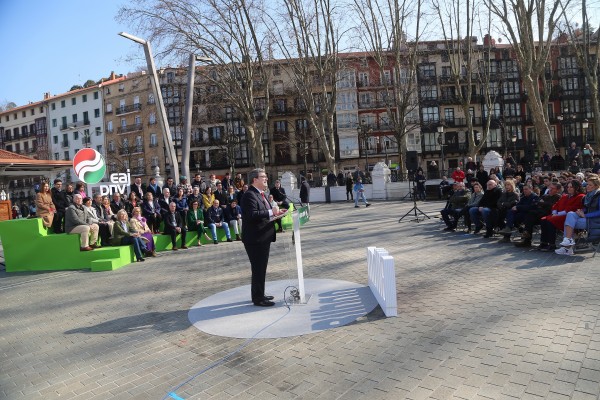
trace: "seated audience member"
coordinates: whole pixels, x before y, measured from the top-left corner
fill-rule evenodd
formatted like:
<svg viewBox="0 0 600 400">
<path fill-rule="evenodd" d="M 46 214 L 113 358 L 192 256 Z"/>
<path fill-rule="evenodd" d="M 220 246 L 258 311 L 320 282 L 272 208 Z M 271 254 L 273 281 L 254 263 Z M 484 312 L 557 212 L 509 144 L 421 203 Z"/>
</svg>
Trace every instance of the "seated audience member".
<svg viewBox="0 0 600 400">
<path fill-rule="evenodd" d="M 75 184 L 75 188 L 74 192 L 75 194 L 79 194 L 83 197 L 81 198 L 86 198 L 87 196 L 87 194 L 85 190 L 85 184 L 82 182 L 78 182 Z"/>
<path fill-rule="evenodd" d="M 232 229 L 236 236 L 236 240 L 239 241 L 241 240 L 240 234 L 241 234 L 242 223 L 242 219 L 241 208 L 237 205 L 237 201 L 233 200 L 224 210 L 225 221 L 229 224 L 230 232 Z M 283 231 L 280 223 L 280 232 Z M 278 220 L 281 221 L 281 219 Z"/>
<path fill-rule="evenodd" d="M 156 182 L 156 178 L 154 177 L 149 178 L 149 183 L 146 188 L 146 193 L 150 192 L 153 196 L 153 198 L 157 199 L 160 197 L 161 193 L 161 189 L 157 183 Z"/>
<path fill-rule="evenodd" d="M 504 190 L 498 200 L 496 208 L 492 210 L 489 216 L 489 223 L 486 221 L 486 235 L 483 237 L 489 238 L 493 236 L 493 230 L 495 226 L 503 227 L 505 223 L 506 213 L 519 201 L 519 196 L 515 189 L 515 182 L 511 179 L 506 179 L 504 186 Z"/>
<path fill-rule="evenodd" d="M 146 255 L 155 257 L 156 255 L 154 240 L 150 227 L 148 226 L 146 218 L 142 216 L 142 212 L 140 207 L 135 207 L 132 211 L 132 216 L 129 221 L 130 227 L 139 234 L 142 239 L 147 249 Z"/>
<path fill-rule="evenodd" d="M 112 208 L 110 206 L 110 200 L 108 196 L 103 196 L 102 199 L 102 212 L 101 216 L 99 215 L 100 218 L 104 220 L 108 221 L 109 230 L 110 232 L 109 236 L 113 235 L 112 234 L 113 227 L 114 223 L 115 220 L 116 222 L 116 215 L 112 212 Z"/>
<path fill-rule="evenodd" d="M 181 187 L 179 187 L 178 190 L 177 195 L 172 199 L 176 204 L 176 208 L 177 210 L 181 215 L 183 221 L 187 221 L 187 214 L 189 210 L 189 207 L 187 201 L 187 197 L 185 193 L 185 190 Z"/>
<path fill-rule="evenodd" d="M 110 217 L 105 214 L 102 203 L 103 199 L 102 195 L 96 194 L 91 205 L 95 211 L 95 213 L 98 219 L 99 233 L 100 238 L 102 246 L 109 246 L 110 244 L 111 226 L 113 222 Z"/>
<path fill-rule="evenodd" d="M 532 236 L 534 226 L 540 224 L 542 218 L 551 214 L 552 207 L 560 198 L 560 194 L 562 190 L 562 186 L 558 182 L 549 184 L 548 193 L 541 196 L 538 201 L 534 203 L 530 209 L 526 214 L 523 222 L 524 224 L 523 232 L 521 236 L 521 240 L 514 243 L 516 247 L 530 247 Z"/>
<path fill-rule="evenodd" d="M 230 174 L 229 172 L 226 172 L 225 176 L 221 181 L 223 189 L 226 193 L 228 192 L 229 188 L 230 187 L 234 186 L 233 180 L 231 179 Z"/>
<path fill-rule="evenodd" d="M 443 176 L 439 186 L 440 194 L 440 198 L 443 199 L 447 199 L 451 194 L 451 193 L 453 186 L 454 185 L 450 184 L 446 176 Z"/>
<path fill-rule="evenodd" d="M 515 174 L 516 171 L 513 169 L 511 163 L 507 162 L 503 171 L 503 175 L 505 178 L 512 177 L 514 178 Z"/>
<path fill-rule="evenodd" d="M 117 220 L 114 225 L 113 232 L 113 236 L 110 243 L 114 246 L 125 245 L 132 245 L 137 261 L 141 262 L 145 261 L 143 255 L 147 250 L 144 242 L 141 237 L 141 234 L 134 230 L 129 224 L 127 212 L 123 209 L 122 209 L 117 212 Z"/>
<path fill-rule="evenodd" d="M 241 191 L 243 188 L 245 184 L 244 180 L 241 173 L 237 173 L 235 178 L 234 179 L 234 185 L 236 189 L 236 191 Z M 239 200 L 238 198 L 238 202 L 239 204 Z"/>
<path fill-rule="evenodd" d="M 289 207 L 285 190 L 281 185 L 280 180 L 276 180 L 274 186 L 270 189 L 270 193 L 273 197 L 275 201 L 280 209 L 288 209 Z M 338 186 L 343 186 L 342 184 Z"/>
<path fill-rule="evenodd" d="M 465 178 L 465 174 L 464 171 L 462 171 L 460 167 L 456 167 L 451 176 L 452 179 L 456 182 L 463 182 Z"/>
<path fill-rule="evenodd" d="M 214 244 L 218 244 L 217 233 L 217 228 L 222 228 L 225 232 L 228 242 L 232 242 L 228 225 L 225 221 L 223 209 L 221 208 L 218 200 L 214 200 L 213 205 L 206 210 L 205 215 L 205 222 L 211 231 Z"/>
<path fill-rule="evenodd" d="M 533 188 L 528 185 L 523 187 L 523 194 L 520 199 L 506 214 L 506 226 L 498 233 L 505 235 L 510 235 L 516 226 L 521 224 L 525 219 L 528 212 L 534 207 L 538 200 L 538 196 L 533 192 Z"/>
<path fill-rule="evenodd" d="M 573 233 L 575 229 L 584 229 L 588 230 L 588 236 L 597 234 L 600 227 L 600 180 L 597 175 L 588 177 L 586 188 L 586 194 L 583 200 L 582 206 L 575 211 L 571 211 L 567 213 L 564 225 L 564 236 L 563 240 L 560 244 L 562 247 L 556 250 L 556 254 L 563 255 L 573 255 L 575 242 L 573 239 Z"/>
<path fill-rule="evenodd" d="M 89 223 L 86 217 L 86 213 L 82 203 L 83 200 L 80 194 L 73 194 L 73 204 L 68 207 L 65 214 L 65 231 L 69 234 L 80 234 L 80 247 L 81 251 L 90 251 L 99 246 L 97 245 L 99 228 L 97 224 L 93 223 Z"/>
<path fill-rule="evenodd" d="M 458 221 L 462 215 L 463 216 L 465 225 L 467 228 L 467 233 L 471 233 L 471 229 L 470 208 L 477 208 L 484 194 L 481 184 L 477 180 L 472 184 L 473 191 L 465 206 L 461 211 L 460 215 L 457 217 L 456 221 Z"/>
<path fill-rule="evenodd" d="M 158 200 L 155 198 L 151 192 L 146 192 L 145 199 L 141 206 L 142 210 L 142 214 L 146 219 L 148 225 L 151 230 L 154 234 L 160 233 L 160 225 L 162 221 L 161 207 Z"/>
<path fill-rule="evenodd" d="M 171 195 L 170 189 L 165 187 L 163 190 L 161 198 L 159 200 L 160 212 L 163 217 L 163 221 L 164 219 L 164 215 L 168 213 L 170 209 L 170 203 L 173 201 Z"/>
<path fill-rule="evenodd" d="M 594 164 L 592 168 L 592 173 L 596 174 L 600 174 L 600 156 L 595 156 L 594 160 Z"/>
<path fill-rule="evenodd" d="M 186 197 L 191 193 L 192 189 L 192 188 L 191 184 L 188 183 L 187 178 L 186 176 L 180 176 L 180 182 L 178 186 L 177 184 L 177 190 L 182 189 L 183 189 L 184 193 L 184 197 L 185 195 Z"/>
<path fill-rule="evenodd" d="M 34 201 L 29 204 L 29 218 L 35 218 L 37 215 L 37 209 Z"/>
<path fill-rule="evenodd" d="M 217 188 L 214 192 L 214 198 L 218 200 L 219 200 L 220 205 L 222 208 L 226 208 L 227 204 L 227 196 L 225 190 L 224 190 L 221 182 L 220 181 L 216 184 Z"/>
<path fill-rule="evenodd" d="M 82 201 L 82 204 L 85 211 L 86 222 L 89 224 L 97 224 L 99 228 L 99 233 L 100 231 L 100 221 L 99 217 L 96 212 L 96 210 L 93 206 L 92 203 L 92 199 L 88 197 L 84 197 Z"/>
<path fill-rule="evenodd" d="M 130 219 L 132 216 L 133 210 L 134 208 L 139 206 L 139 201 L 136 195 L 136 194 L 137 193 L 131 192 L 128 197 L 126 201 L 124 203 L 124 208 L 126 211 Z"/>
<path fill-rule="evenodd" d="M 243 195 L 247 192 L 249 188 L 248 184 L 244 184 L 242 187 L 242 189 L 237 192 L 237 201 L 238 205 L 242 203 L 241 202 Z M 301 185 L 301 189 L 302 191 L 302 187 Z"/>
<path fill-rule="evenodd" d="M 174 251 L 178 250 L 176 243 L 177 235 L 181 234 L 181 249 L 187 249 L 186 243 L 186 239 L 187 227 L 179 212 L 176 211 L 176 202 L 171 202 L 169 205 L 169 210 L 164 216 L 164 220 L 165 234 L 170 235 L 172 244 L 172 250 Z"/>
<path fill-rule="evenodd" d="M 205 191 L 202 195 L 202 202 L 204 210 L 209 210 L 207 209 L 211 208 L 214 203 L 215 198 L 213 192 L 212 194 L 212 190 L 211 186 L 208 186 L 205 190 Z"/>
<path fill-rule="evenodd" d="M 552 251 L 556 250 L 555 242 L 556 238 L 556 231 L 563 229 L 566 216 L 569 211 L 575 211 L 580 208 L 584 197 L 583 189 L 578 181 L 574 180 L 567 184 L 567 192 L 560 198 L 558 202 L 553 205 L 550 215 L 543 217 L 541 221 L 541 242 L 539 248 L 542 251 Z"/>
<path fill-rule="evenodd" d="M 36 210 L 37 216 L 42 218 L 43 225 L 47 228 L 53 226 L 53 219 L 56 212 L 56 208 L 52 200 L 52 194 L 50 190 L 48 182 L 42 182 L 40 190 L 36 195 Z M 59 234 L 60 232 L 54 232 Z"/>
<path fill-rule="evenodd" d="M 193 231 L 197 232 L 197 236 L 198 238 L 197 242 L 198 246 L 201 246 L 201 235 L 204 235 L 208 240 L 212 240 L 207 234 L 205 230 L 204 221 L 204 212 L 199 206 L 198 200 L 193 200 L 191 204 L 191 208 L 187 215 L 187 226 L 189 231 Z"/>
<path fill-rule="evenodd" d="M 470 192 L 466 190 L 463 182 L 455 182 L 453 194 L 451 195 L 445 208 L 441 210 L 442 219 L 443 219 L 446 225 L 445 231 L 453 231 L 456 229 L 457 223 L 461 214 L 462 210 L 466 205 L 471 196 Z M 452 217 L 452 220 L 449 218 Z"/>
<path fill-rule="evenodd" d="M 119 193 L 114 193 L 111 200 L 110 205 L 111 209 L 115 215 L 116 215 L 118 211 L 125 208 L 124 202 L 123 202 Z"/>
<path fill-rule="evenodd" d="M 68 183 L 65 190 L 64 195 L 66 202 L 65 213 L 66 211 L 66 207 L 70 206 L 74 201 L 74 193 L 73 184 L 69 183 Z"/>
<path fill-rule="evenodd" d="M 177 186 L 175 185 L 174 180 L 172 177 L 167 177 L 166 183 L 165 184 L 162 188 L 162 192 L 164 197 L 164 189 L 169 189 L 169 192 L 170 196 L 174 196 L 177 192 Z"/>
<path fill-rule="evenodd" d="M 526 180 L 526 173 L 522 165 L 518 163 L 517 168 L 515 174 L 515 179 L 516 177 L 516 176 L 520 176 L 520 182 L 525 182 Z"/>
<path fill-rule="evenodd" d="M 469 210 L 470 218 L 475 224 L 474 234 L 478 234 L 483 227 L 484 222 L 486 225 L 486 234 L 493 229 L 493 222 L 490 218 L 490 213 L 497 208 L 497 204 L 502 192 L 495 180 L 489 180 L 487 183 L 487 188 L 479 203 L 478 207 L 474 207 Z"/>
</svg>

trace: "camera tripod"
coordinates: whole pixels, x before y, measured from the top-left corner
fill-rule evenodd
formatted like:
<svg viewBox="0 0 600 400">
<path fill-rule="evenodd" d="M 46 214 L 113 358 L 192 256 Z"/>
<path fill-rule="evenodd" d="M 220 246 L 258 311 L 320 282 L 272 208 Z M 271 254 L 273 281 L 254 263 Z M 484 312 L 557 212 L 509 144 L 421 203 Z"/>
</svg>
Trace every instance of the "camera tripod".
<svg viewBox="0 0 600 400">
<path fill-rule="evenodd" d="M 413 204 L 414 204 L 412 209 L 408 211 L 405 215 L 400 218 L 398 222 L 402 222 L 403 219 L 412 214 L 414 214 L 415 218 L 410 221 L 420 222 L 421 220 L 430 219 L 430 217 L 421 210 L 418 207 L 416 201 L 416 193 L 414 193 L 414 185 L 413 187 L 413 195 L 412 193 Z M 419 219 L 420 214 L 421 215 L 426 218 L 420 218 Z"/>
</svg>

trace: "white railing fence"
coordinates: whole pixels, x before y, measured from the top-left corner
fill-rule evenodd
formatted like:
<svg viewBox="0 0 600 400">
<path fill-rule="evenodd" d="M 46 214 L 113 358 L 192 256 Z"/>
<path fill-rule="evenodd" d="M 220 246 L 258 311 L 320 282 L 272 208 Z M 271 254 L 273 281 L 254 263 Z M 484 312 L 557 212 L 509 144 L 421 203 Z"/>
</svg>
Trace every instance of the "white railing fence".
<svg viewBox="0 0 600 400">
<path fill-rule="evenodd" d="M 394 262 L 393 256 L 392 258 L 384 248 L 367 247 L 368 283 L 371 290 L 381 307 L 387 317 L 397 316 L 397 304 L 396 281 Z"/>
</svg>

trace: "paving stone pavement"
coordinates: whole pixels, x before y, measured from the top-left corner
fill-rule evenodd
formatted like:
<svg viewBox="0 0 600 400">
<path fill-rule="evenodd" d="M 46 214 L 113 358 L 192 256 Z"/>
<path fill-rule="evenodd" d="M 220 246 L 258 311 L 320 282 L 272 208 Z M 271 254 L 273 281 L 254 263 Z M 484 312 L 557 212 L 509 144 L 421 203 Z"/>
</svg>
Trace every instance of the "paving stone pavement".
<svg viewBox="0 0 600 400">
<path fill-rule="evenodd" d="M 0 399 L 160 399 L 183 382 L 245 344 L 238 353 L 175 390 L 182 399 L 558 399 L 599 399 L 600 390 L 600 259 L 586 252 L 572 258 L 525 250 L 478 236 L 444 232 L 437 217 L 423 222 L 396 222 L 413 204 L 406 202 L 375 202 L 371 208 L 355 209 L 351 203 L 312 205 L 311 222 L 302 229 L 305 277 L 347 280 L 367 284 L 365 248 L 373 244 L 385 248 L 395 257 L 399 313 L 397 318 L 385 318 L 379 309 L 349 325 L 311 335 L 277 339 L 244 340 L 211 336 L 197 330 L 187 321 L 187 312 L 199 299 L 249 282 L 249 266 L 241 243 L 223 243 L 164 255 L 111 272 L 94 273 L 83 271 L 8 274 L 0 271 Z M 267 280 L 293 279 L 296 271 L 291 262 L 290 232 L 284 233 L 273 246 Z M 423 210 L 434 213 L 443 203 L 431 202 L 418 204 Z"/>
</svg>

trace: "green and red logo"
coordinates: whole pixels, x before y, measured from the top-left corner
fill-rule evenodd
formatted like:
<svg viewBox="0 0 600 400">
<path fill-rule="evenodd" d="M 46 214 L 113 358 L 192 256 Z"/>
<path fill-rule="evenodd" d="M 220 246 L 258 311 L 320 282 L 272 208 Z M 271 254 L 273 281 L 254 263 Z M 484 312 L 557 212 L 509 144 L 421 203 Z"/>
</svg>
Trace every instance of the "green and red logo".
<svg viewBox="0 0 600 400">
<path fill-rule="evenodd" d="M 90 148 L 84 148 L 77 152 L 73 160 L 73 168 L 78 178 L 87 184 L 95 184 L 101 181 L 105 174 L 106 170 L 105 162 L 101 154 L 95 150 Z"/>
</svg>

